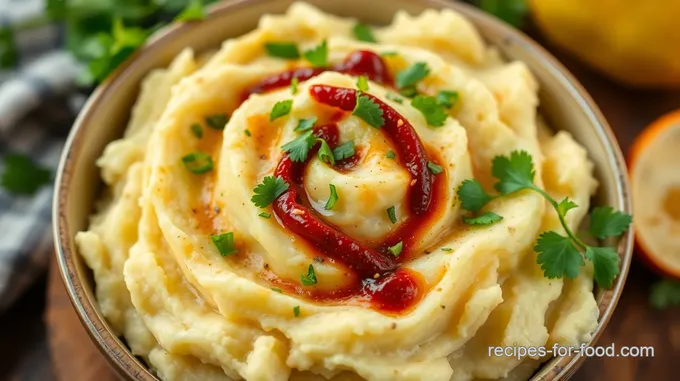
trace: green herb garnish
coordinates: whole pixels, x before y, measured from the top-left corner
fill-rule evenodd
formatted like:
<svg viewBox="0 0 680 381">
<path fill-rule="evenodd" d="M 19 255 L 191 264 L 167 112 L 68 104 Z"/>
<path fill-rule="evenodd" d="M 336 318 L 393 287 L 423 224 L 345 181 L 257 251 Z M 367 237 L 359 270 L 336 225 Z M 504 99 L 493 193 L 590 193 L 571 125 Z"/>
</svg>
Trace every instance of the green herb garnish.
<svg viewBox="0 0 680 381">
<path fill-rule="evenodd" d="M 333 153 L 330 148 L 327 142 L 323 139 L 317 139 L 317 141 L 321 143 L 319 150 L 317 151 L 317 155 L 319 159 L 321 161 L 331 165 L 335 165 L 335 161 Z"/>
<path fill-rule="evenodd" d="M 395 206 L 391 206 L 391 207 L 387 209 L 387 214 L 390 220 L 393 224 L 397 222 Z"/>
<path fill-rule="evenodd" d="M 213 243 L 217 248 L 219 252 L 223 257 L 228 256 L 237 252 L 234 243 L 234 236 L 233 232 L 229 232 L 224 234 L 216 235 L 211 235 L 210 238 Z"/>
<path fill-rule="evenodd" d="M 595 280 L 601 287 L 610 287 L 619 272 L 618 266 L 620 259 L 613 247 L 599 247 L 587 245 L 571 231 L 566 222 L 565 217 L 568 211 L 577 207 L 574 202 L 566 198 L 559 203 L 546 192 L 534 184 L 535 172 L 531 156 L 525 151 L 514 151 L 508 156 L 496 156 L 492 164 L 492 175 L 499 180 L 494 187 L 503 196 L 526 190 L 534 191 L 543 196 L 556 211 L 566 236 L 561 235 L 553 231 L 543 232 L 539 237 L 534 249 L 538 254 L 537 261 L 547 278 L 576 277 L 584 263 L 584 257 L 593 263 Z M 596 224 L 590 226 L 590 233 L 598 238 L 619 236 L 627 229 L 632 219 L 629 215 L 606 207 L 593 209 Z M 475 180 L 467 180 L 458 189 L 458 195 L 464 209 L 476 212 L 489 202 L 499 196 L 489 195 Z"/>
<path fill-rule="evenodd" d="M 263 182 L 259 184 L 253 189 L 254 194 L 251 199 L 254 205 L 260 208 L 264 208 L 271 204 L 274 200 L 284 193 L 289 188 L 289 184 L 283 180 L 282 176 L 273 177 L 275 176 L 267 176 L 263 178 Z"/>
<path fill-rule="evenodd" d="M 244 132 L 246 136 L 250 137 L 252 136 L 250 131 L 247 129 L 245 129 Z"/>
<path fill-rule="evenodd" d="M 278 101 L 274 106 L 270 114 L 270 121 L 273 121 L 281 117 L 288 115 L 292 109 L 293 100 L 285 100 L 281 101 Z"/>
<path fill-rule="evenodd" d="M 354 115 L 360 118 L 374 128 L 381 128 L 384 124 L 383 111 L 378 104 L 369 97 L 361 94 L 357 94 L 357 98 L 356 105 L 352 113 Z"/>
<path fill-rule="evenodd" d="M 448 116 L 442 105 L 440 105 L 434 97 L 421 95 L 416 95 L 411 104 L 414 108 L 418 109 L 425 118 L 429 126 L 438 127 L 443 126 L 445 121 Z"/>
<path fill-rule="evenodd" d="M 486 212 L 481 214 L 473 217 L 469 217 L 463 216 L 463 222 L 468 225 L 479 226 L 485 226 L 493 224 L 502 220 L 504 218 L 491 211 Z"/>
<path fill-rule="evenodd" d="M 271 42 L 264 45 L 268 55 L 273 57 L 287 59 L 296 59 L 300 58 L 300 53 L 297 45 L 291 42 Z"/>
<path fill-rule="evenodd" d="M 185 9 L 177 16 L 176 15 L 175 21 L 180 21 L 184 22 L 201 20 L 206 17 L 206 11 L 204 6 L 202 0 L 189 0 L 189 1 Z"/>
<path fill-rule="evenodd" d="M 318 139 L 312 135 L 313 131 L 309 130 L 295 139 L 287 143 L 281 147 L 284 152 L 288 153 L 292 161 L 297 162 L 303 162 L 307 160 L 308 154 L 311 149 Z"/>
<path fill-rule="evenodd" d="M 395 84 L 398 89 L 402 89 L 416 85 L 420 81 L 426 77 L 430 72 L 428 65 L 424 62 L 417 62 L 408 68 L 404 70 L 397 73 L 395 79 Z"/>
<path fill-rule="evenodd" d="M 328 54 L 327 41 L 323 40 L 321 44 L 310 50 L 306 51 L 303 55 L 306 60 L 311 63 L 313 67 L 328 67 L 328 59 L 327 61 Z"/>
<path fill-rule="evenodd" d="M 330 191 L 330 195 L 328 200 L 324 207 L 325 210 L 331 210 L 335 205 L 339 198 L 336 189 L 335 185 L 331 184 L 329 184 Z"/>
<path fill-rule="evenodd" d="M 300 308 L 299 306 L 295 306 L 293 309 L 293 312 L 295 317 L 299 317 L 300 313 Z"/>
<path fill-rule="evenodd" d="M 403 103 L 403 99 L 396 94 L 391 92 L 386 93 L 386 95 L 387 99 L 395 102 L 401 104 Z"/>
<path fill-rule="evenodd" d="M 388 250 L 393 256 L 398 257 L 401 253 L 403 249 L 403 242 L 401 241 L 399 242 L 393 246 L 389 247 Z"/>
<path fill-rule="evenodd" d="M 350 141 L 342 144 L 333 149 L 333 156 L 335 159 L 337 161 L 349 158 L 355 155 L 355 149 L 354 142 L 350 140 Z"/>
<path fill-rule="evenodd" d="M 443 167 L 431 161 L 428 161 L 427 167 L 432 174 L 437 175 L 443 171 Z"/>
<path fill-rule="evenodd" d="M 395 159 L 396 157 L 396 155 L 394 151 L 390 150 L 387 151 L 389 152 L 387 152 L 385 157 L 391 159 Z"/>
<path fill-rule="evenodd" d="M 356 39 L 360 41 L 369 42 L 373 43 L 377 42 L 370 27 L 366 25 L 361 23 L 356 23 L 353 28 L 352 31 Z"/>
<path fill-rule="evenodd" d="M 229 117 L 225 114 L 214 114 L 216 115 L 207 116 L 205 119 L 206 124 L 211 128 L 217 130 L 223 130 L 229 120 Z"/>
<path fill-rule="evenodd" d="M 290 84 L 291 93 L 294 95 L 297 94 L 298 90 L 299 81 L 298 77 L 293 77 Z"/>
<path fill-rule="evenodd" d="M 194 174 L 203 174 L 208 172 L 212 170 L 214 165 L 211 156 L 205 153 L 201 152 L 196 152 L 185 155 L 181 159 L 187 169 Z"/>
<path fill-rule="evenodd" d="M 203 137 L 203 130 L 202 126 L 198 123 L 193 123 L 190 128 L 193 135 L 200 139 Z"/>
<path fill-rule="evenodd" d="M 366 76 L 365 76 L 362 75 L 357 78 L 357 87 L 360 91 L 364 91 L 364 92 L 369 90 L 368 80 Z"/>
<path fill-rule="evenodd" d="M 294 131 L 299 132 L 305 132 L 310 130 L 313 129 L 314 125 L 317 122 L 317 118 L 318 117 L 314 116 L 308 119 L 303 119 L 299 120 L 298 124 Z"/>
<path fill-rule="evenodd" d="M 266 219 L 270 219 L 271 215 L 271 214 L 266 212 L 262 212 L 258 214 L 258 216 Z"/>
<path fill-rule="evenodd" d="M 309 264 L 308 271 L 306 275 L 302 274 L 300 278 L 303 285 L 307 286 L 311 286 L 317 284 L 317 280 L 313 266 L 313 265 Z"/>
<path fill-rule="evenodd" d="M 440 90 L 437 94 L 436 99 L 439 104 L 446 108 L 453 108 L 458 101 L 459 97 L 459 93 L 455 91 Z"/>
</svg>

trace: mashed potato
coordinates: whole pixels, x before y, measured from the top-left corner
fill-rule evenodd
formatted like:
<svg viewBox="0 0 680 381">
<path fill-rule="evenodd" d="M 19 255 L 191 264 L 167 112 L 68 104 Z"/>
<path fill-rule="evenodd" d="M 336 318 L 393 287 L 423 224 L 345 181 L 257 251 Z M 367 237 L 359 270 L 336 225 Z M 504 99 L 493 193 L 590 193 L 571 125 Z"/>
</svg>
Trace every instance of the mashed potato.
<svg viewBox="0 0 680 381">
<path fill-rule="evenodd" d="M 464 179 L 476 178 L 489 189 L 491 159 L 518 149 L 530 152 L 536 167 L 536 183 L 558 200 L 567 196 L 581 206 L 568 215 L 568 224 L 574 229 L 583 218 L 597 184 L 585 150 L 566 132 L 550 133 L 537 115 L 537 82 L 522 62 L 503 62 L 493 48 L 487 47 L 470 23 L 452 10 L 427 11 L 417 17 L 399 13 L 391 25 L 373 30 L 378 43 L 357 42 L 352 32 L 355 21 L 327 15 L 307 4 L 294 4 L 285 15 L 264 16 L 255 32 L 227 41 L 213 56 L 197 58 L 189 49 L 179 54 L 168 68 L 152 71 L 144 82 L 124 137 L 109 144 L 98 163 L 108 189 L 91 221 L 90 229 L 77 235 L 80 252 L 94 272 L 98 304 L 114 331 L 125 339 L 134 354 L 143 357 L 162 380 L 421 380 L 526 379 L 544 358 L 489 357 L 488 346 L 576 345 L 588 340 L 597 323 L 598 311 L 592 292 L 592 272 L 587 266 L 575 280 L 545 279 L 532 247 L 541 231 L 561 229 L 556 215 L 536 192 L 523 192 L 494 200 L 488 207 L 505 218 L 490 226 L 472 227 L 461 224 L 462 212 L 455 190 Z M 323 300 L 310 296 L 344 289 L 361 280 L 337 258 L 324 259 L 314 245 L 287 229 L 274 205 L 259 208 L 250 201 L 255 187 L 274 172 L 285 154 L 280 147 L 301 135 L 295 129 L 302 118 L 336 119 L 340 143 L 353 141 L 358 159 L 349 170 L 340 170 L 313 156 L 305 168 L 299 189 L 312 214 L 357 242 L 381 242 L 410 221 L 409 192 L 416 182 L 400 157 L 390 159 L 388 151 L 398 151 L 393 140 L 358 117 L 318 103 L 309 91 L 318 84 L 355 89 L 358 77 L 329 70 L 299 84 L 294 94 L 288 86 L 244 97 L 245 92 L 264 77 L 309 64 L 269 56 L 264 47 L 267 42 L 293 42 L 304 52 L 326 39 L 329 64 L 337 64 L 359 49 L 380 53 L 392 76 L 421 61 L 430 71 L 416 86 L 419 93 L 433 95 L 441 90 L 456 91 L 458 98 L 441 127 L 433 127 L 405 97 L 394 98 L 390 85 L 369 80 L 369 93 L 394 109 L 411 125 L 433 161 L 438 162 L 436 210 L 428 218 L 426 228 L 406 244 L 399 268 L 416 279 L 420 292 L 407 307 L 391 312 L 355 296 Z M 191 152 L 209 152 L 213 169 L 207 174 L 191 173 L 181 159 Z M 210 236 L 233 232 L 235 253 L 223 257 Z M 290 113 L 274 120 L 269 116 L 276 102 L 293 100 Z M 228 114 L 225 129 L 210 129 L 204 122 L 206 116 Z M 331 194 L 329 184 L 334 184 L 338 199 L 332 208 L 324 207 Z M 312 264 L 317 284 L 303 282 Z M 394 206 L 394 217 L 385 212 Z"/>
</svg>

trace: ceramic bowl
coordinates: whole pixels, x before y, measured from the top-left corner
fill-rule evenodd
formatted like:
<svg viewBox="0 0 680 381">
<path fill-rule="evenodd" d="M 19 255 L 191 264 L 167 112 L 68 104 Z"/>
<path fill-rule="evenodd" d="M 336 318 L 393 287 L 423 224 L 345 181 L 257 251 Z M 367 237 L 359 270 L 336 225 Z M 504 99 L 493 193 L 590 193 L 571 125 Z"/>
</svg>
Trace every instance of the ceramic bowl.
<svg viewBox="0 0 680 381">
<path fill-rule="evenodd" d="M 173 57 L 186 47 L 192 47 L 197 53 L 218 47 L 223 40 L 241 35 L 255 28 L 260 17 L 265 13 L 283 13 L 292 0 L 233 0 L 220 3 L 212 7 L 208 18 L 201 22 L 170 26 L 157 33 L 150 41 L 97 88 L 79 115 L 68 138 L 59 167 L 53 213 L 56 251 L 63 279 L 76 311 L 93 340 L 118 374 L 125 380 L 151 381 L 157 379 L 144 363 L 134 356 L 113 332 L 98 310 L 95 298 L 93 276 L 78 253 L 74 240 L 76 232 L 86 229 L 94 202 L 102 187 L 95 161 L 108 143 L 122 135 L 143 78 L 151 69 L 167 66 Z M 596 166 L 596 175 L 600 183 L 596 203 L 610 205 L 619 210 L 630 212 L 631 204 L 624 160 L 613 134 L 597 107 L 583 88 L 560 63 L 536 43 L 515 29 L 465 4 L 442 0 L 345 0 L 341 1 L 314 0 L 308 1 L 325 11 L 342 16 L 354 17 L 371 24 L 387 24 L 398 9 L 417 14 L 427 8 L 452 8 L 463 14 L 475 25 L 487 42 L 498 47 L 507 58 L 525 62 L 540 82 L 540 111 L 554 128 L 567 130 L 587 149 Z M 612 288 L 594 290 L 600 309 L 599 324 L 589 344 L 593 344 L 604 330 L 620 297 L 630 264 L 632 248 L 632 233 L 628 232 L 619 240 L 617 248 L 621 258 L 621 274 Z M 578 356 L 552 358 L 538 369 L 531 380 L 566 380 L 584 360 Z"/>
</svg>

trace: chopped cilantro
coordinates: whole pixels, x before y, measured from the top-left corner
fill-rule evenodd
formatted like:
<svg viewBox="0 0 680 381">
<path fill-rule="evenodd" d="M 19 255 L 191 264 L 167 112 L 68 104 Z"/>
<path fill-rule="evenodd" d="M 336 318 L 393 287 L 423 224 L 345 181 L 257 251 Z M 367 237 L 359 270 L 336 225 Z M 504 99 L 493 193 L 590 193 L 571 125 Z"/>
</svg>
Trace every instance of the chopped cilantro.
<svg viewBox="0 0 680 381">
<path fill-rule="evenodd" d="M 434 97 L 420 95 L 416 95 L 414 99 L 410 102 L 412 106 L 420 111 L 427 121 L 428 125 L 435 127 L 442 127 L 448 115 L 442 106 L 437 101 Z"/>
<path fill-rule="evenodd" d="M 274 106 L 270 114 L 270 121 L 273 121 L 281 117 L 285 116 L 289 114 L 292 108 L 293 100 L 284 100 L 282 101 L 278 101 Z"/>
<path fill-rule="evenodd" d="M 216 235 L 211 235 L 210 238 L 213 243 L 217 248 L 219 252 L 223 257 L 228 256 L 237 252 L 234 243 L 234 236 L 233 232 L 229 232 L 224 234 Z"/>
<path fill-rule="evenodd" d="M 266 212 L 262 212 L 258 214 L 258 216 L 263 218 L 268 219 L 271 217 L 271 214 Z"/>
<path fill-rule="evenodd" d="M 317 153 L 319 160 L 328 164 L 333 165 L 335 164 L 335 161 L 333 153 L 330 148 L 327 142 L 323 139 L 317 139 L 320 143 L 321 144 L 319 149 Z"/>
<path fill-rule="evenodd" d="M 260 208 L 264 208 L 271 204 L 274 200 L 284 193 L 289 188 L 289 184 L 283 180 L 282 176 L 273 177 L 275 176 L 266 176 L 261 183 L 256 186 L 253 190 L 254 194 L 251 199 L 254 205 Z"/>
<path fill-rule="evenodd" d="M 287 143 L 281 147 L 284 152 L 288 153 L 292 161 L 297 162 L 303 162 L 307 160 L 308 154 L 309 152 L 316 142 L 316 138 L 312 135 L 313 131 L 309 130 L 295 139 Z"/>
<path fill-rule="evenodd" d="M 300 313 L 300 308 L 299 306 L 295 306 L 293 309 L 293 312 L 295 317 L 299 317 Z"/>
<path fill-rule="evenodd" d="M 502 220 L 503 217 L 491 211 L 486 212 L 481 214 L 473 217 L 469 217 L 463 216 L 463 222 L 468 225 L 477 226 L 485 226 L 493 224 Z"/>
<path fill-rule="evenodd" d="M 308 119 L 300 119 L 297 126 L 294 130 L 294 131 L 301 132 L 305 132 L 311 130 L 316 122 L 318 117 L 314 116 Z"/>
<path fill-rule="evenodd" d="M 458 101 L 459 97 L 458 92 L 454 91 L 440 90 L 437 94 L 436 99 L 439 104 L 447 108 L 453 108 Z"/>
<path fill-rule="evenodd" d="M 352 31 L 356 39 L 360 41 L 369 42 L 373 43 L 377 42 L 370 27 L 366 25 L 361 23 L 356 23 L 353 28 Z"/>
<path fill-rule="evenodd" d="M 190 128 L 193 135 L 200 139 L 203 137 L 203 130 L 202 126 L 198 123 L 193 123 Z"/>
<path fill-rule="evenodd" d="M 225 126 L 229 120 L 229 117 L 225 114 L 221 113 L 223 114 L 216 114 L 208 116 L 205 119 L 206 124 L 211 128 L 217 130 L 222 130 L 226 127 Z"/>
<path fill-rule="evenodd" d="M 389 149 L 385 156 L 387 158 L 391 159 L 395 159 L 396 157 L 396 155 L 394 151 L 390 150 Z"/>
<path fill-rule="evenodd" d="M 390 220 L 393 224 L 397 222 L 395 206 L 392 206 L 387 209 L 387 214 Z"/>
<path fill-rule="evenodd" d="M 287 59 L 296 59 L 300 58 L 300 53 L 298 49 L 297 45 L 291 42 L 272 42 L 264 44 L 265 48 L 268 54 L 273 57 Z"/>
<path fill-rule="evenodd" d="M 298 77 L 293 77 L 290 84 L 291 93 L 294 95 L 297 94 L 299 81 Z"/>
<path fill-rule="evenodd" d="M 325 210 L 331 210 L 335 205 L 339 198 L 336 189 L 335 185 L 331 184 L 329 184 L 330 191 L 330 195 L 328 200 L 324 207 Z"/>
<path fill-rule="evenodd" d="M 403 249 L 403 242 L 401 241 L 399 242 L 393 246 L 389 247 L 388 250 L 393 256 L 398 257 L 401 253 Z"/>
<path fill-rule="evenodd" d="M 252 136 L 250 131 L 247 129 L 245 129 L 244 132 L 246 136 L 250 137 Z"/>
<path fill-rule="evenodd" d="M 314 48 L 304 52 L 303 56 L 307 61 L 311 63 L 313 67 L 328 67 L 328 54 L 327 41 L 323 40 L 321 44 L 320 44 Z"/>
<path fill-rule="evenodd" d="M 443 167 L 431 161 L 428 161 L 427 167 L 432 174 L 437 175 L 443 171 Z"/>
<path fill-rule="evenodd" d="M 355 149 L 354 142 L 350 140 L 347 142 L 340 145 L 333 149 L 333 158 L 337 161 L 349 158 L 355 155 Z"/>
<path fill-rule="evenodd" d="M 430 70 L 426 62 L 417 62 L 408 68 L 404 70 L 397 73 L 395 80 L 395 84 L 398 89 L 403 89 L 415 85 L 429 74 Z"/>
<path fill-rule="evenodd" d="M 318 283 L 317 280 L 313 266 L 313 265 L 309 264 L 307 275 L 303 274 L 300 276 L 302 284 L 305 286 L 310 286 L 314 285 Z"/>
<path fill-rule="evenodd" d="M 372 99 L 365 95 L 357 94 L 357 98 L 356 105 L 352 113 L 354 115 L 362 119 L 371 126 L 375 128 L 381 128 L 385 122 L 383 116 L 383 111 L 378 104 L 373 101 Z"/>
<path fill-rule="evenodd" d="M 211 156 L 205 153 L 201 152 L 196 152 L 185 155 L 181 159 L 187 169 L 194 174 L 203 174 L 208 172 L 212 170 L 214 165 Z"/>
<path fill-rule="evenodd" d="M 401 104 L 403 103 L 403 99 L 401 98 L 396 94 L 392 92 L 389 92 L 385 94 L 387 99 L 395 102 Z"/>
</svg>

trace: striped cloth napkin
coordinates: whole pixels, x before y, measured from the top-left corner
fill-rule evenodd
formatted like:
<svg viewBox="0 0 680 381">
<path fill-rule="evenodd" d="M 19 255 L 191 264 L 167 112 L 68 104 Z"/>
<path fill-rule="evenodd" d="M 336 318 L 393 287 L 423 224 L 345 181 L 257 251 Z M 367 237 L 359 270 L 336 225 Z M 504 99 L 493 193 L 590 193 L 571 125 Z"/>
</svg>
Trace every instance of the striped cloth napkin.
<svg viewBox="0 0 680 381">
<path fill-rule="evenodd" d="M 16 64 L 9 68 L 0 68 L 0 173 L 4 172 L 4 163 L 7 155 L 20 154 L 28 156 L 35 162 L 55 173 L 63 143 L 75 115 L 84 101 L 83 96 L 74 94 L 75 80 L 82 67 L 68 52 L 61 49 L 63 33 L 60 26 L 44 22 L 44 0 L 0 0 L 0 39 L 11 39 L 16 50 Z M 14 195 L 0 187 L 0 314 L 44 271 L 52 251 L 51 230 L 51 205 L 53 188 L 51 184 L 40 189 L 33 195 Z M 8 45 L 0 43 L 0 49 Z"/>
</svg>

